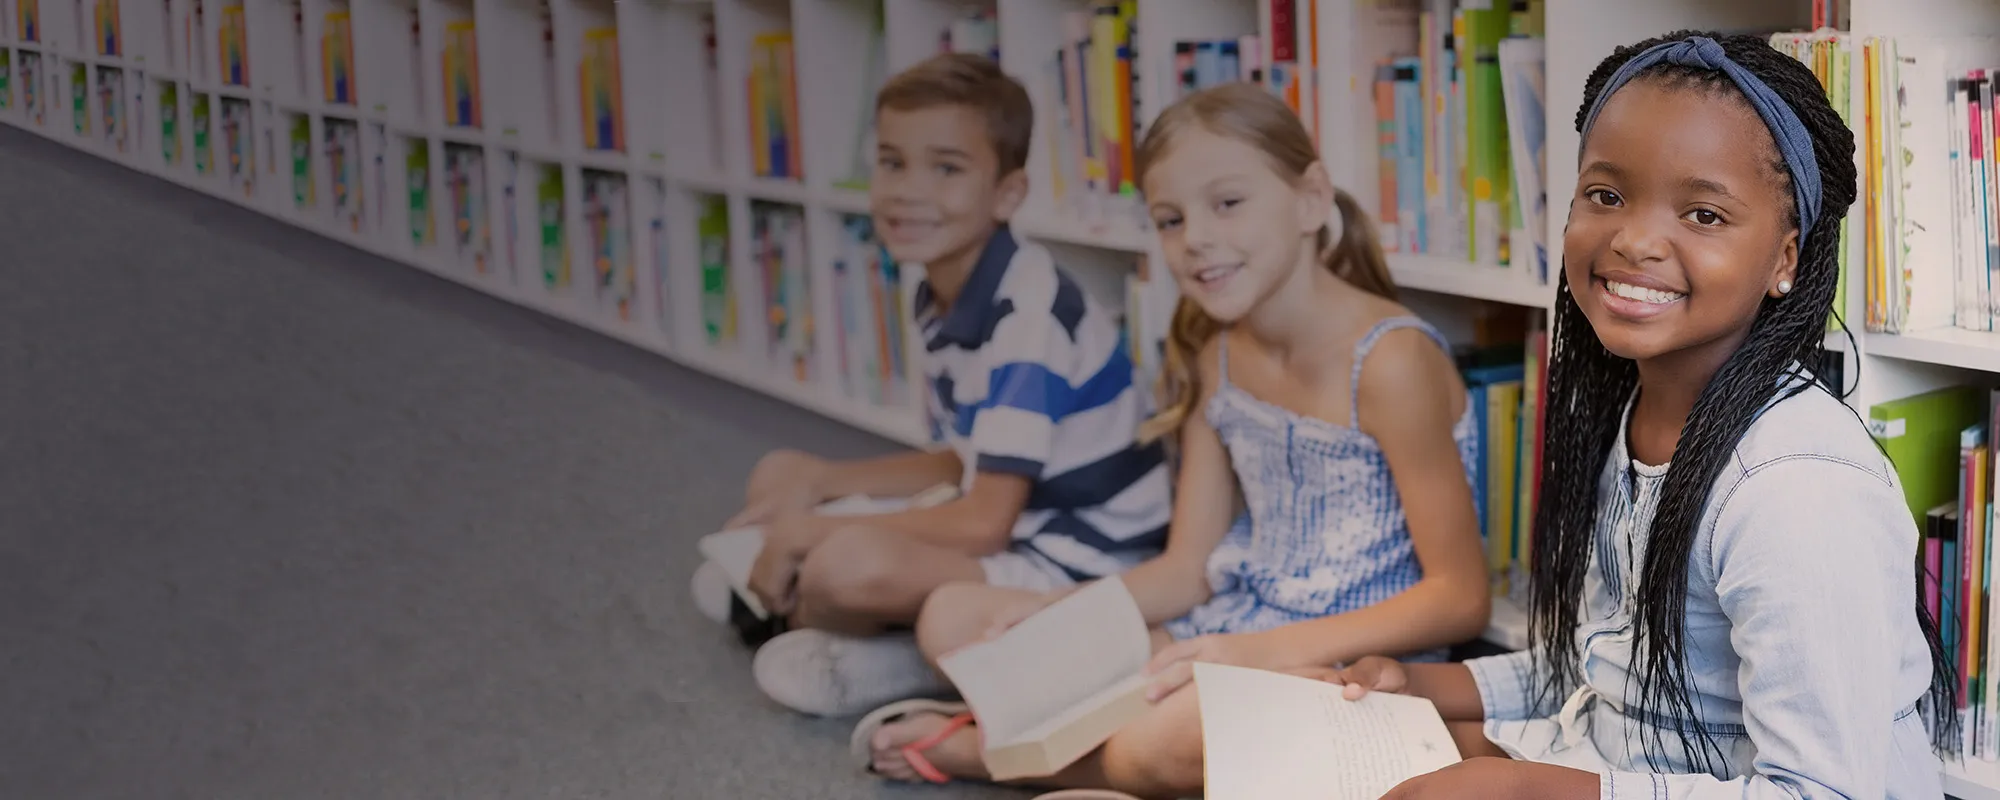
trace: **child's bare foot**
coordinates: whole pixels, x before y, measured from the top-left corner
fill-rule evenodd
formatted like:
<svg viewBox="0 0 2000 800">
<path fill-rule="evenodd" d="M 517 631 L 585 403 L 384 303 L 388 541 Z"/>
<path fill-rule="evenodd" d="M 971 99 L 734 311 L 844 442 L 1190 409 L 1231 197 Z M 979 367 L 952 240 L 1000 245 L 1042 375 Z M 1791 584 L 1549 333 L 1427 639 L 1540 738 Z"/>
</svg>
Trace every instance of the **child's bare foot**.
<svg viewBox="0 0 2000 800">
<path fill-rule="evenodd" d="M 893 780 L 919 782 L 930 779 L 905 757 L 904 748 L 913 745 L 928 745 L 920 749 L 918 755 L 939 772 L 952 778 L 983 778 L 986 774 L 981 752 L 981 740 L 977 726 L 968 724 L 944 734 L 942 740 L 934 740 L 951 725 L 951 718 L 935 712 L 918 712 L 882 726 L 872 737 L 872 768 L 878 773 Z"/>
</svg>

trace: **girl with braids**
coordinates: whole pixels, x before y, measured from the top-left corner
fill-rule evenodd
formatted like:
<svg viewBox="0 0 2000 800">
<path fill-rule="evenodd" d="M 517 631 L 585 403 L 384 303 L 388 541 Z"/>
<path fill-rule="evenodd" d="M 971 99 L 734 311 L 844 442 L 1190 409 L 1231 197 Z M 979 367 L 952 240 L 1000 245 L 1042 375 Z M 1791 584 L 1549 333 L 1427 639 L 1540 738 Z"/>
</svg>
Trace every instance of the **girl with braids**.
<svg viewBox="0 0 2000 800">
<path fill-rule="evenodd" d="M 1939 750 L 1955 738 L 1951 673 L 1918 597 L 1913 566 L 1919 537 L 1891 466 L 1851 410 L 1808 369 L 1835 296 L 1837 226 L 1856 194 L 1853 139 L 1808 69 L 1755 37 L 1682 32 L 1617 50 L 1590 75 L 1576 123 L 1581 136 L 1580 171 L 1570 207 L 1550 375 L 1544 493 L 1536 521 L 1530 651 L 1452 665 L 1409 665 L 1368 657 L 1332 676 L 1352 698 L 1370 689 L 1421 694 L 1437 703 L 1469 760 L 1403 784 L 1393 798 L 1939 798 Z"/>
<path fill-rule="evenodd" d="M 1123 573 L 1123 582 L 1153 629 L 1152 712 L 1046 783 L 1070 787 L 1111 787 L 1150 796 L 1201 793 L 1201 731 L 1195 694 L 1185 689 L 1197 660 L 1277 670 L 1324 667 L 1380 651 L 1418 660 L 1442 660 L 1445 646 L 1474 637 L 1488 621 L 1489 595 L 1470 485 L 1476 420 L 1443 339 L 1397 303 L 1373 225 L 1351 197 L 1333 187 L 1301 122 L 1283 102 L 1252 84 L 1233 84 L 1191 94 L 1160 114 L 1137 152 L 1138 176 L 1169 268 L 1183 293 L 1171 330 L 1166 379 L 1170 401 L 1142 436 L 1174 438 L 1180 460 L 1176 505 L 1164 554 Z M 977 727 L 961 706 L 917 701 L 884 708 L 864 720 L 855 738 L 859 758 L 884 775 L 905 779 L 985 778 Z M 958 584 L 934 592 L 918 621 L 918 643 L 930 659 L 1003 630 L 1062 596 Z"/>
</svg>

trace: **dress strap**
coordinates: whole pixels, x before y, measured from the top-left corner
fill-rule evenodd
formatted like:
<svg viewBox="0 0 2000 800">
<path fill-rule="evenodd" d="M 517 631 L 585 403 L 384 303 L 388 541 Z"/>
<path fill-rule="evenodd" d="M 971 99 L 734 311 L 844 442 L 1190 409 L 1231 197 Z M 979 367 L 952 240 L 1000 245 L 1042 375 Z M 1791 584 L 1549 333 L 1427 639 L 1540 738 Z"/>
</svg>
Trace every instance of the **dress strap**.
<svg viewBox="0 0 2000 800">
<path fill-rule="evenodd" d="M 1451 351 L 1450 345 L 1434 327 L 1420 318 L 1413 316 L 1397 316 L 1378 321 L 1356 345 L 1352 359 L 1350 386 L 1350 427 L 1359 429 L 1359 386 L 1366 357 L 1381 337 L 1392 331 L 1404 328 L 1416 328 L 1422 331 L 1449 355 Z"/>
</svg>

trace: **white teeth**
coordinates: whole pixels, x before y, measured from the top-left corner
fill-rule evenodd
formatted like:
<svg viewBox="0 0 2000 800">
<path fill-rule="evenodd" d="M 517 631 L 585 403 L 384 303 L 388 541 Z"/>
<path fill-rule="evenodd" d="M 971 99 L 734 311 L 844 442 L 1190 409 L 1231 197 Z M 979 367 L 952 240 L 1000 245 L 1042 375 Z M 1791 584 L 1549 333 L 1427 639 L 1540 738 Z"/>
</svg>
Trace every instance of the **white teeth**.
<svg viewBox="0 0 2000 800">
<path fill-rule="evenodd" d="M 1621 298 L 1652 304 L 1663 305 L 1677 301 L 1687 296 L 1682 293 L 1663 291 L 1607 280 L 1606 285 L 1609 292 Z"/>
<path fill-rule="evenodd" d="M 1234 266 L 1221 266 L 1219 267 L 1211 267 L 1203 269 L 1197 272 L 1195 276 L 1198 281 L 1205 282 L 1210 282 L 1225 277 L 1236 269 Z"/>
</svg>

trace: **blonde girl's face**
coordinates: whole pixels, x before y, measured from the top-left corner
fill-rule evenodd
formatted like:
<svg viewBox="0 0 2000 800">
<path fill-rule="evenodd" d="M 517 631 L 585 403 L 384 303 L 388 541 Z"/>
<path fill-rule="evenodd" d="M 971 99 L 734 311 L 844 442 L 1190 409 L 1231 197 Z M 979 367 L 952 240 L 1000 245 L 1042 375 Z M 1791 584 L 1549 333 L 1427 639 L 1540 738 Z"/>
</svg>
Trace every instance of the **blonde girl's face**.
<svg viewBox="0 0 2000 800">
<path fill-rule="evenodd" d="M 1278 172 L 1274 162 L 1249 144 L 1195 126 L 1186 131 L 1147 172 L 1142 189 L 1169 268 L 1183 294 L 1214 319 L 1225 324 L 1240 320 L 1288 281 L 1294 271 L 1309 264 L 1314 235 L 1324 223 L 1326 205 L 1312 201 L 1309 180 L 1296 185 Z"/>
</svg>

